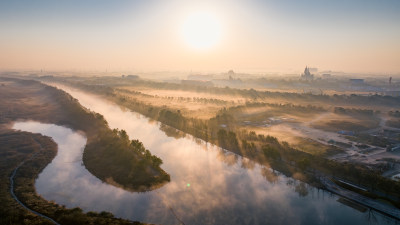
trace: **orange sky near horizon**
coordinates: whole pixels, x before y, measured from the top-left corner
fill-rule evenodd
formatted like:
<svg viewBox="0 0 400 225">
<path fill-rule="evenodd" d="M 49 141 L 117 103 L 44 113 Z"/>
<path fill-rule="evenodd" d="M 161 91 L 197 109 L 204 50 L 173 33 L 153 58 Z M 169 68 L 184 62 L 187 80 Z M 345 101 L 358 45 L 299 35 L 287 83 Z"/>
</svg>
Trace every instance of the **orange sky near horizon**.
<svg viewBox="0 0 400 225">
<path fill-rule="evenodd" d="M 303 5 L 295 3 L 277 3 L 273 1 L 203 1 L 195 3 L 177 0 L 165 2 L 155 1 L 117 1 L 113 2 L 101 1 L 95 6 L 77 1 L 56 4 L 50 1 L 43 0 L 36 4 L 27 2 L 24 6 L 8 1 L 0 2 L 0 70 L 81 70 L 136 71 L 225 71 L 232 69 L 240 71 L 275 72 L 287 72 L 300 71 L 307 65 L 324 70 L 342 71 L 356 73 L 378 73 L 395 74 L 400 73 L 400 5 L 395 1 L 389 1 L 382 5 L 365 5 L 349 4 L 341 0 L 331 6 L 320 5 L 317 0 L 309 0 Z M 213 15 L 209 17 L 199 18 L 191 25 L 186 23 L 198 12 Z M 196 37 L 205 33 L 204 37 Z"/>
</svg>

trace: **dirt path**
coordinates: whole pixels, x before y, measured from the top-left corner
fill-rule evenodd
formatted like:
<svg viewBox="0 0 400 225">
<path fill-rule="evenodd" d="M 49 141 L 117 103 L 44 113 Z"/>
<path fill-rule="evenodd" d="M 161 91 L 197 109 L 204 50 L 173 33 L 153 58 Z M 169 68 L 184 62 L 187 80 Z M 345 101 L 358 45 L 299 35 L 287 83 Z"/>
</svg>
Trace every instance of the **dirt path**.
<svg viewBox="0 0 400 225">
<path fill-rule="evenodd" d="M 14 170 L 9 179 L 10 179 L 10 191 L 11 195 L 17 202 L 19 204 L 27 210 L 36 215 L 46 219 L 57 225 L 60 225 L 56 221 L 51 218 L 33 210 L 28 207 L 18 199 L 14 192 L 14 178 L 18 169 L 27 161 L 32 159 L 37 153 L 37 152 L 33 154 L 29 157 L 29 158 L 19 164 Z M 39 144 L 40 148 L 41 151 L 43 148 L 41 144 L 37 142 Z"/>
</svg>

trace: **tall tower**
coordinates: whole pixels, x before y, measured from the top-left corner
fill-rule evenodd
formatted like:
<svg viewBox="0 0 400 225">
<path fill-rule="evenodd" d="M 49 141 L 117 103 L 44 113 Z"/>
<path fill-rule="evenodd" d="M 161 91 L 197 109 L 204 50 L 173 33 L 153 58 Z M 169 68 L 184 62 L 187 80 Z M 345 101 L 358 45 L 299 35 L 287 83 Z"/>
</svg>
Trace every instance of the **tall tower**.
<svg viewBox="0 0 400 225">
<path fill-rule="evenodd" d="M 309 68 L 306 66 L 303 74 L 301 74 L 301 79 L 306 80 L 312 80 L 314 79 L 314 75 L 310 73 Z"/>
</svg>

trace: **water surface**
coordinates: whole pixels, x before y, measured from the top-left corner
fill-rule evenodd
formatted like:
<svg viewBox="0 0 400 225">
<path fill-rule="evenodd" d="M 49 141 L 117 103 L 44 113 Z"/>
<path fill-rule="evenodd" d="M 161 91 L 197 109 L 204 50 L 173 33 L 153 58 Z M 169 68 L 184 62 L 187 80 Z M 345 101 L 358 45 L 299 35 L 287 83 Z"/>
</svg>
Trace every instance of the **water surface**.
<svg viewBox="0 0 400 225">
<path fill-rule="evenodd" d="M 102 182 L 87 171 L 82 164 L 82 150 L 86 141 L 85 137 L 65 128 L 53 125 L 25 123 L 16 123 L 15 128 L 44 134 L 52 137 L 59 145 L 59 151 L 52 163 L 47 166 L 36 181 L 37 192 L 45 198 L 70 207 L 80 207 L 87 211 L 108 211 L 119 217 L 152 223 L 167 224 L 179 224 L 181 220 L 186 224 L 394 224 L 396 221 L 369 210 L 363 212 L 338 202 L 339 197 L 328 192 L 316 189 L 258 164 L 187 135 L 183 138 L 168 137 L 160 128 L 160 124 L 135 113 L 124 110 L 113 104 L 94 96 L 62 86 L 62 88 L 80 101 L 82 105 L 103 115 L 111 127 L 126 130 L 129 136 L 143 142 L 145 147 L 164 161 L 162 168 L 171 175 L 171 182 L 154 191 L 143 193 L 132 193 Z"/>
</svg>

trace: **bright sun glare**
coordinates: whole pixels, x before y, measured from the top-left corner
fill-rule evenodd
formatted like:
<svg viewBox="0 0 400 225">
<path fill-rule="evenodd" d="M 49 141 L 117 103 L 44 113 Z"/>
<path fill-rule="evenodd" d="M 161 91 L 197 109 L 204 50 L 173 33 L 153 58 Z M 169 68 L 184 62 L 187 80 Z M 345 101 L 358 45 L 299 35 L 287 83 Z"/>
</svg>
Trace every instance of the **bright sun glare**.
<svg viewBox="0 0 400 225">
<path fill-rule="evenodd" d="M 201 50 L 208 49 L 216 45 L 219 40 L 220 40 L 221 36 L 221 26 L 220 22 L 217 17 L 210 13 L 206 12 L 197 12 L 187 17 L 183 25 L 182 30 L 184 40 L 190 47 Z"/>
</svg>

